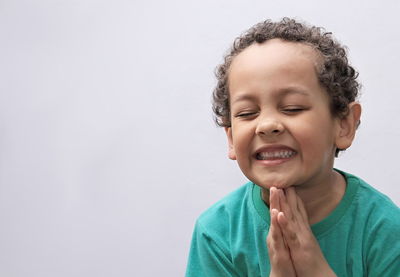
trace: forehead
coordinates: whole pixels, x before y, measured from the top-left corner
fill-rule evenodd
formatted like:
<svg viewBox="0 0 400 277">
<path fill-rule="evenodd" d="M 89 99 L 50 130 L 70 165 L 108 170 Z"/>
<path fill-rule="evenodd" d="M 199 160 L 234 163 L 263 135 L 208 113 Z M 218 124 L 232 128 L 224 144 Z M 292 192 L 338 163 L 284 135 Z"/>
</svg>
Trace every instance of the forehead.
<svg viewBox="0 0 400 277">
<path fill-rule="evenodd" d="M 230 89 L 235 89 L 243 85 L 251 86 L 252 82 L 258 82 L 265 80 L 266 85 L 286 85 L 290 86 L 297 85 L 314 85 L 319 84 L 316 72 L 319 61 L 319 56 L 316 50 L 307 44 L 295 42 L 289 42 L 278 39 L 273 39 L 260 44 L 256 43 L 251 45 L 245 49 L 234 58 L 229 69 L 228 85 Z"/>
<path fill-rule="evenodd" d="M 249 46 L 240 52 L 233 60 L 231 65 L 232 67 L 235 63 L 242 62 L 249 59 L 255 60 L 264 61 L 268 61 L 272 62 L 278 60 L 284 61 L 288 59 L 293 59 L 293 55 L 299 57 L 306 59 L 310 62 L 316 66 L 320 63 L 320 57 L 319 52 L 306 43 L 298 42 L 287 41 L 280 39 L 272 39 L 262 43 L 254 43 Z"/>
</svg>

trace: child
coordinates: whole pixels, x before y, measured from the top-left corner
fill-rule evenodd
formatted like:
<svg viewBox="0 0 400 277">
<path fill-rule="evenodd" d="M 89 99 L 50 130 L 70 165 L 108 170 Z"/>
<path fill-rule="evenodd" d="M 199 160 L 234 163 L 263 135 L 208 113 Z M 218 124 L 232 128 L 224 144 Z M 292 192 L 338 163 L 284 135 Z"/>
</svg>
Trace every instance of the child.
<svg viewBox="0 0 400 277">
<path fill-rule="evenodd" d="M 313 27 L 285 18 L 279 22 L 264 21 L 254 26 L 235 41 L 231 50 L 217 70 L 218 83 L 213 95 L 213 106 L 217 124 L 225 128 L 229 146 L 229 158 L 237 161 L 239 166 L 250 182 L 216 203 L 200 216 L 195 226 L 186 276 L 254 276 L 289 277 L 293 276 L 318 277 L 341 276 L 400 277 L 400 209 L 388 198 L 357 177 L 333 168 L 334 158 L 341 151 L 351 146 L 360 119 L 361 107 L 356 100 L 359 87 L 355 70 L 349 65 L 344 48 L 320 28 Z"/>
</svg>

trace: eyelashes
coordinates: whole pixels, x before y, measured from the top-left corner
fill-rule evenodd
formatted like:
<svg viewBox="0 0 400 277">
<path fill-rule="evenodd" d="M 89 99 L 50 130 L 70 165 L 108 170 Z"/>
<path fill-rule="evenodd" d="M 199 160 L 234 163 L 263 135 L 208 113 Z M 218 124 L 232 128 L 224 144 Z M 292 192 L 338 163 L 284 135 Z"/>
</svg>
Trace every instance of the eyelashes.
<svg viewBox="0 0 400 277">
<path fill-rule="evenodd" d="M 309 107 L 303 106 L 295 106 L 291 105 L 289 106 L 285 106 L 277 110 L 280 112 L 287 115 L 294 115 L 299 114 L 310 109 Z M 248 111 L 243 111 L 238 113 L 233 117 L 240 118 L 249 118 L 257 116 L 260 112 L 259 110 L 253 110 L 255 111 L 250 110 Z"/>
<path fill-rule="evenodd" d="M 244 113 L 240 113 L 235 116 L 235 117 L 242 118 L 249 117 L 253 116 L 257 114 L 257 112 L 242 112 Z"/>
<path fill-rule="evenodd" d="M 305 107 L 286 107 L 282 109 L 282 112 L 289 114 L 294 114 L 299 113 L 308 109 Z"/>
</svg>

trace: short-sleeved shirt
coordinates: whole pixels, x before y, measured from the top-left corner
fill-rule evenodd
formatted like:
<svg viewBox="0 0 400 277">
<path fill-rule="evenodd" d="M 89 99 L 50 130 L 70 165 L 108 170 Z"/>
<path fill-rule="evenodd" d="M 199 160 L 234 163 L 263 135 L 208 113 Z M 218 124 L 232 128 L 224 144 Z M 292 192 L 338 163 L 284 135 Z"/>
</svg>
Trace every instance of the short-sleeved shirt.
<svg viewBox="0 0 400 277">
<path fill-rule="evenodd" d="M 327 261 L 338 277 L 400 277 L 400 209 L 386 196 L 378 191 L 356 176 L 340 171 L 345 176 L 347 185 L 345 193 L 342 199 L 335 209 L 323 220 L 311 226 L 312 231 L 316 238 Z M 261 195 L 261 188 L 253 183 L 249 182 L 213 205 L 198 218 L 193 235 L 186 274 L 186 277 L 241 276 L 269 276 L 270 266 L 266 240 L 270 224 L 270 218 L 269 209 L 263 201 Z"/>
</svg>

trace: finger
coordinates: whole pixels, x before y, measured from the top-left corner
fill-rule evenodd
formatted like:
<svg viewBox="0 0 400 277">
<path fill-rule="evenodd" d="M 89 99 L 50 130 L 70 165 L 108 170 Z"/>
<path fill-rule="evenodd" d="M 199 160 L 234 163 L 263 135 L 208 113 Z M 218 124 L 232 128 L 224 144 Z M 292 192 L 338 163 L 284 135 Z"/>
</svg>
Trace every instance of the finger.
<svg viewBox="0 0 400 277">
<path fill-rule="evenodd" d="M 289 247 L 285 238 L 283 234 L 283 230 L 281 226 L 280 220 L 282 221 L 283 219 L 282 226 L 287 226 L 289 224 L 283 212 L 277 212 L 276 217 L 276 224 L 279 226 L 280 234 L 282 238 L 283 244 L 285 248 L 285 249 L 289 249 Z"/>
<path fill-rule="evenodd" d="M 281 208 L 281 210 L 280 211 L 284 213 L 288 220 L 292 220 L 293 216 L 291 208 L 289 205 L 287 198 L 283 190 L 279 190 L 279 200 Z"/>
<path fill-rule="evenodd" d="M 280 212 L 279 213 L 277 217 L 277 220 L 281 229 L 282 234 L 285 241 L 290 249 L 293 249 L 299 246 L 299 242 L 297 234 L 293 227 L 295 225 L 290 224 L 290 223 L 284 213 Z"/>
<path fill-rule="evenodd" d="M 291 210 L 294 214 L 298 212 L 297 195 L 297 194 L 294 187 L 288 187 L 290 188 L 286 189 L 286 196 L 288 204 L 291 209 Z"/>
<path fill-rule="evenodd" d="M 289 250 L 284 240 L 281 230 L 277 221 L 278 216 L 279 212 L 275 209 L 271 209 L 271 220 L 270 233 L 267 239 L 267 243 L 271 266 L 271 272 L 270 276 L 283 276 L 287 277 L 292 276 L 296 276 L 294 266 L 290 256 Z"/>
<path fill-rule="evenodd" d="M 271 220 L 270 233 L 272 240 L 271 242 L 273 247 L 276 249 L 282 249 L 284 248 L 284 244 L 282 232 L 280 228 L 278 223 L 277 218 L 279 212 L 275 209 L 272 209 L 271 212 Z"/>
<path fill-rule="evenodd" d="M 279 196 L 278 191 L 275 187 L 271 187 L 270 190 L 270 209 L 272 212 L 272 209 L 278 209 L 276 210 L 280 211 Z"/>
</svg>

